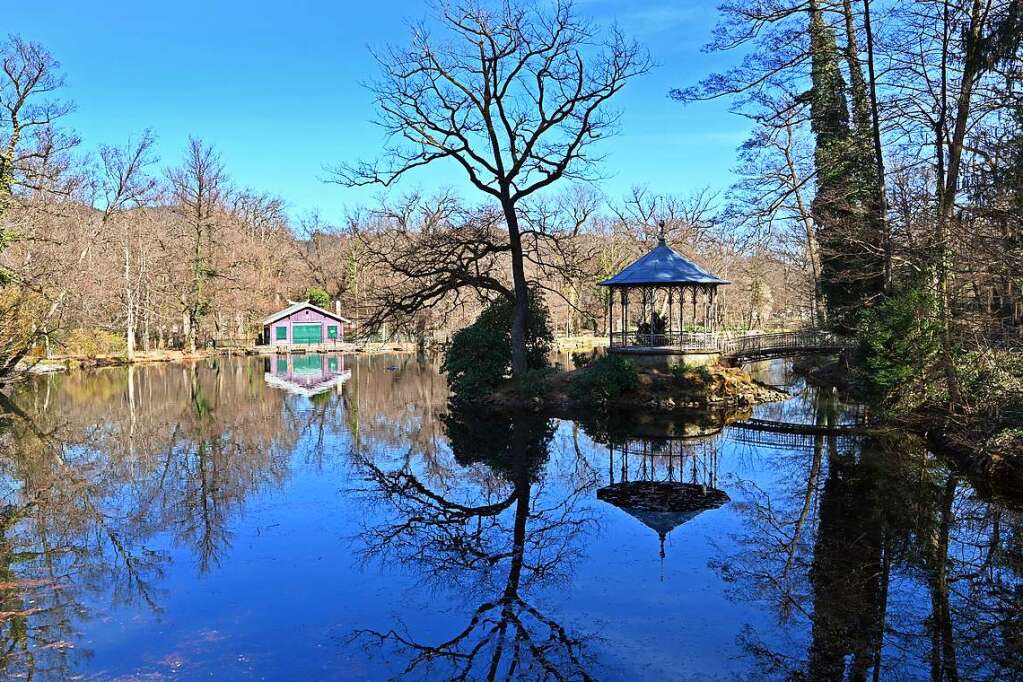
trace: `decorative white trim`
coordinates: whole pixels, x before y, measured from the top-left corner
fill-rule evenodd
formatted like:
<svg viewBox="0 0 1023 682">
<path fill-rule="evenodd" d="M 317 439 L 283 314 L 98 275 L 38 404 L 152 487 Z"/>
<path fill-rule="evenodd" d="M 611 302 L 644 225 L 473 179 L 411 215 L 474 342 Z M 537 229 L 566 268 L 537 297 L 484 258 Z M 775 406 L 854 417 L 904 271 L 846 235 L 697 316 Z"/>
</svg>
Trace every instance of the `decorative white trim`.
<svg viewBox="0 0 1023 682">
<path fill-rule="evenodd" d="M 277 321 L 306 309 L 311 309 L 321 314 L 346 324 L 351 324 L 352 321 L 328 310 L 319 307 L 308 301 L 294 303 L 286 308 L 265 319 L 263 325 L 271 325 Z M 295 305 L 301 305 L 297 308 L 294 308 Z"/>
</svg>

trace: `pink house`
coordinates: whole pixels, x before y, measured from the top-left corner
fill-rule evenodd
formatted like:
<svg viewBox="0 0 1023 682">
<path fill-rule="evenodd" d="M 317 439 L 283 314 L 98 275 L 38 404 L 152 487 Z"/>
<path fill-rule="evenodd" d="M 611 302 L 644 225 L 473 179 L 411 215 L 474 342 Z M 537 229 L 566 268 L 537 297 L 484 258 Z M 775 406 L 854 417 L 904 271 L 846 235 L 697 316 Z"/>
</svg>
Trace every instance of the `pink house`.
<svg viewBox="0 0 1023 682">
<path fill-rule="evenodd" d="M 344 342 L 344 325 L 351 324 L 349 320 L 327 310 L 314 305 L 307 301 L 295 303 L 265 319 L 263 329 L 264 342 L 269 345 L 284 346 L 319 344 L 331 345 Z"/>
</svg>

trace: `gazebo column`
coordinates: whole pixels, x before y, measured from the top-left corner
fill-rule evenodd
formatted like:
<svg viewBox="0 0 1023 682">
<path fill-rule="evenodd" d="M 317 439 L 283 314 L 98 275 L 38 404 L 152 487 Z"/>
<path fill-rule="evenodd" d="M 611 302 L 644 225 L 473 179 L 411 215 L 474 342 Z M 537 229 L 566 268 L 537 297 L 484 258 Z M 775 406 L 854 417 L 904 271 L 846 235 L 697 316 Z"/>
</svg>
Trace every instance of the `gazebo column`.
<svg viewBox="0 0 1023 682">
<path fill-rule="evenodd" d="M 666 320 L 665 331 L 667 338 L 668 345 L 673 345 L 672 340 L 672 327 L 674 323 L 673 307 L 674 303 L 673 298 L 673 288 L 669 286 L 667 290 L 668 302 L 668 312 Z"/>
<path fill-rule="evenodd" d="M 629 294 L 627 288 L 621 288 L 621 300 L 622 318 L 621 323 L 621 345 L 626 345 L 627 341 L 628 323 L 629 325 L 628 306 Z"/>
<path fill-rule="evenodd" d="M 697 302 L 698 288 L 694 286 L 692 290 L 692 324 L 695 325 L 697 321 Z"/>
<path fill-rule="evenodd" d="M 712 323 L 712 331 L 717 332 L 719 323 L 717 301 L 717 288 L 715 285 L 711 290 L 711 301 Z"/>
<path fill-rule="evenodd" d="M 613 344 L 613 310 L 614 288 L 609 286 L 608 290 L 607 311 L 607 331 L 609 342 L 609 349 Z"/>
<path fill-rule="evenodd" d="M 685 309 L 685 300 L 686 286 L 681 286 L 679 293 L 679 322 L 680 334 L 684 333 L 685 325 L 684 321 L 685 317 L 684 315 Z"/>
<path fill-rule="evenodd" d="M 647 324 L 648 333 L 647 335 L 649 340 L 648 310 L 648 300 L 649 292 L 647 287 L 641 287 L 640 291 L 641 297 L 641 315 L 639 324 L 640 326 Z M 637 335 L 637 343 L 638 341 L 638 333 Z"/>
</svg>

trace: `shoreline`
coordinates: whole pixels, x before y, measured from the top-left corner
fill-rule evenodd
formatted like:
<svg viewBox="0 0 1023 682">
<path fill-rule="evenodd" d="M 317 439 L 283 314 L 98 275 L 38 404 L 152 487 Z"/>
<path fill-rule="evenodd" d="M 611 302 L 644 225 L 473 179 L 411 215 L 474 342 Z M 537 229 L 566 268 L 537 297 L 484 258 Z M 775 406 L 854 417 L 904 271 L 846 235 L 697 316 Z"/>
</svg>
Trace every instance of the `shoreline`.
<svg viewBox="0 0 1023 682">
<path fill-rule="evenodd" d="M 911 410 L 878 413 L 879 425 L 904 431 L 922 438 L 930 450 L 953 461 L 975 488 L 1000 499 L 1018 500 L 1023 492 L 1023 453 L 1011 451 L 988 451 L 984 443 L 995 434 L 983 434 L 982 425 L 989 422 L 985 414 L 955 414 L 932 405 L 924 405 Z M 818 387 L 833 388 L 845 393 L 855 402 L 875 406 L 867 397 L 857 394 L 856 388 L 849 380 L 849 367 L 842 368 L 837 360 L 826 365 L 815 367 L 802 367 L 794 365 L 796 372 Z"/>
<path fill-rule="evenodd" d="M 464 400 L 466 405 L 495 409 L 545 411 L 576 415 L 594 412 L 625 412 L 641 410 L 648 414 L 691 413 L 695 411 L 742 410 L 756 405 L 787 400 L 792 396 L 785 391 L 758 381 L 742 369 L 716 366 L 699 369 L 706 371 L 702 374 L 693 373 L 692 368 L 684 375 L 653 369 L 639 369 L 637 386 L 622 392 L 619 396 L 602 400 L 579 394 L 574 384 L 586 378 L 588 367 L 557 372 L 545 377 L 534 390 L 523 392 L 515 381 L 507 381 L 488 394 L 473 400 Z"/>
<path fill-rule="evenodd" d="M 193 353 L 181 350 L 137 351 L 134 359 L 129 362 L 124 354 L 72 355 L 58 355 L 47 358 L 31 358 L 20 363 L 16 372 L 7 381 L 14 381 L 19 376 L 48 374 L 80 369 L 89 369 L 195 361 L 222 356 L 263 356 L 292 354 L 296 355 L 341 353 L 348 354 L 416 353 L 415 344 L 372 343 L 368 344 L 340 344 L 336 350 L 320 350 L 310 351 L 303 348 L 291 353 L 287 348 L 266 347 L 203 349 Z"/>
</svg>

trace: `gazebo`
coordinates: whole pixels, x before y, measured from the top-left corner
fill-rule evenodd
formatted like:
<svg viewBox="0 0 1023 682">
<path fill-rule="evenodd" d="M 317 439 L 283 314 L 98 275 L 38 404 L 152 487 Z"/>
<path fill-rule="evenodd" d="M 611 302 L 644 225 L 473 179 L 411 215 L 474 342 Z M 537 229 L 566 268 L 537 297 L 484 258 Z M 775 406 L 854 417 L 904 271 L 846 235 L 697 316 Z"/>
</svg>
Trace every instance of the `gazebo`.
<svg viewBox="0 0 1023 682">
<path fill-rule="evenodd" d="M 730 282 L 710 273 L 667 245 L 662 224 L 658 243 L 652 250 L 629 265 L 616 275 L 599 283 L 608 288 L 607 322 L 610 350 L 614 352 L 660 352 L 664 353 L 705 352 L 715 350 L 714 337 L 718 325 L 717 288 Z M 615 308 L 620 311 L 616 317 Z"/>
</svg>

